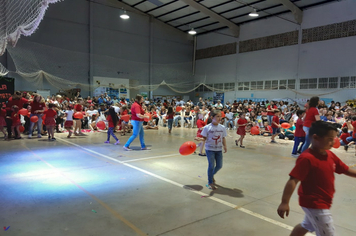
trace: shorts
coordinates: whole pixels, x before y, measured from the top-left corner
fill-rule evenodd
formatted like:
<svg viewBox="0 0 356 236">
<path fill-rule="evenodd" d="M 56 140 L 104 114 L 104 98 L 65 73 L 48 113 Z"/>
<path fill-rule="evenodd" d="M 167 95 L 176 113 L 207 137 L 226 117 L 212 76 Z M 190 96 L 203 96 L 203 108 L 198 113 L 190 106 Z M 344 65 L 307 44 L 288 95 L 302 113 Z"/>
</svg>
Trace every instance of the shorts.
<svg viewBox="0 0 356 236">
<path fill-rule="evenodd" d="M 305 213 L 305 217 L 301 225 L 303 228 L 311 232 L 315 231 L 317 236 L 334 236 L 335 234 L 335 228 L 333 223 L 333 219 L 331 213 L 329 209 L 314 209 L 302 207 L 302 208 Z"/>
<path fill-rule="evenodd" d="M 280 129 L 278 128 L 272 128 L 273 132 L 273 135 L 276 134 L 280 133 Z"/>
<path fill-rule="evenodd" d="M 65 121 L 64 127 L 67 128 L 71 128 L 73 125 L 73 121 L 72 120 L 69 120 Z"/>
</svg>

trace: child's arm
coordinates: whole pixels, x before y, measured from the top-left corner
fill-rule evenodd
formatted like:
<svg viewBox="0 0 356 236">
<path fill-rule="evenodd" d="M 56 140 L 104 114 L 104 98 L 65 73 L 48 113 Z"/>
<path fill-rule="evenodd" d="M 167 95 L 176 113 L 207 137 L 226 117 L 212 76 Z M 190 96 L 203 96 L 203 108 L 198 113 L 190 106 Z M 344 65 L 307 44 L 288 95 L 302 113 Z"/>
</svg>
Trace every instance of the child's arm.
<svg viewBox="0 0 356 236">
<path fill-rule="evenodd" d="M 345 174 L 345 175 L 356 178 L 356 170 L 354 169 L 349 168 L 349 169 Z"/>
<path fill-rule="evenodd" d="M 281 127 L 279 123 L 278 125 L 277 123 L 273 121 L 273 124 L 279 127 Z"/>
<path fill-rule="evenodd" d="M 292 195 L 299 181 L 299 180 L 293 177 L 290 177 L 290 178 L 287 182 L 283 192 L 282 199 L 282 201 L 277 210 L 278 215 L 282 218 L 284 218 L 284 214 L 286 213 L 287 218 L 289 214 L 289 202 Z"/>
<path fill-rule="evenodd" d="M 227 151 L 226 140 L 224 136 L 223 139 L 224 153 L 228 152 Z"/>
</svg>

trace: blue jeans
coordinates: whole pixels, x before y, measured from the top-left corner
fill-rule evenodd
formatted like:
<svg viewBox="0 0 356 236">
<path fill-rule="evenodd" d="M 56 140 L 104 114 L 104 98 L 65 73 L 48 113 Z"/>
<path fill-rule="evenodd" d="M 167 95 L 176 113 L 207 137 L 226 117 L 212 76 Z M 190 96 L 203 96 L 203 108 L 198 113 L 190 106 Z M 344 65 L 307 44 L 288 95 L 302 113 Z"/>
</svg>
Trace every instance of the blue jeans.
<svg viewBox="0 0 356 236">
<path fill-rule="evenodd" d="M 188 119 L 190 122 L 192 119 L 192 117 L 184 117 L 185 123 L 188 123 Z"/>
<path fill-rule="evenodd" d="M 351 136 L 346 138 L 347 143 L 348 142 L 352 142 L 352 141 L 356 142 L 356 139 L 352 137 L 352 134 Z"/>
<path fill-rule="evenodd" d="M 226 124 L 226 128 L 229 128 L 229 124 L 231 124 L 232 129 L 234 126 L 234 121 L 232 118 L 231 120 L 227 120 Z"/>
<path fill-rule="evenodd" d="M 141 146 L 141 148 L 145 148 L 146 146 L 144 140 L 144 136 L 143 123 L 142 121 L 132 120 L 131 119 L 131 123 L 133 127 L 133 133 L 131 137 L 129 139 L 125 145 L 125 147 L 129 147 L 130 145 L 134 140 L 138 135 L 140 140 Z"/>
<path fill-rule="evenodd" d="M 305 137 L 294 137 L 294 144 L 292 152 L 292 154 L 298 154 L 296 153 L 301 152 L 301 150 L 305 142 Z M 303 144 L 300 147 L 299 146 L 301 142 Z M 297 148 L 299 147 L 299 149 Z"/>
<path fill-rule="evenodd" d="M 168 119 L 168 128 L 169 130 L 172 129 L 173 119 Z"/>
<path fill-rule="evenodd" d="M 309 132 L 310 128 L 308 127 L 303 126 L 303 130 L 304 130 L 306 136 L 305 137 L 305 141 L 302 147 L 301 153 L 302 152 L 303 152 L 307 149 L 309 148 L 311 141 L 310 143 Z"/>
<path fill-rule="evenodd" d="M 110 136 L 114 136 L 113 137 L 117 142 L 118 140 L 118 139 L 114 133 L 114 127 L 109 127 L 107 133 L 107 141 L 110 141 Z"/>
<path fill-rule="evenodd" d="M 268 115 L 267 117 L 269 125 L 272 125 L 273 115 L 272 116 Z"/>
<path fill-rule="evenodd" d="M 181 120 L 181 116 L 175 116 L 173 120 L 174 124 L 174 126 L 178 126 L 178 121 Z"/>
<path fill-rule="evenodd" d="M 207 170 L 208 176 L 208 184 L 212 184 L 213 182 L 213 178 L 214 176 L 222 167 L 223 158 L 222 151 L 214 151 L 206 150 L 206 152 L 208 163 L 208 172 Z"/>
<path fill-rule="evenodd" d="M 41 133 L 42 121 L 42 115 L 44 114 L 32 114 L 31 113 L 30 118 L 34 116 L 37 116 L 38 117 L 38 121 L 36 122 L 37 128 L 37 133 L 39 134 Z M 31 122 L 30 121 L 29 134 L 32 135 L 33 131 L 33 130 L 35 123 Z"/>
</svg>

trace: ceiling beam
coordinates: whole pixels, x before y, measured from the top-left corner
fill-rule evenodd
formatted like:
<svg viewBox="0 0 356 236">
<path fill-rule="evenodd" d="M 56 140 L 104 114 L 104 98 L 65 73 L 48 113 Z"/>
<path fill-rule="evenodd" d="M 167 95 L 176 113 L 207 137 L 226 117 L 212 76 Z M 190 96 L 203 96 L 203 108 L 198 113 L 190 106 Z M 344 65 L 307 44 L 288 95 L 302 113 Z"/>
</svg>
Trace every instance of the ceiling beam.
<svg viewBox="0 0 356 236">
<path fill-rule="evenodd" d="M 193 0 L 180 0 L 185 3 L 206 15 L 218 21 L 223 25 L 227 26 L 231 30 L 234 37 L 238 37 L 239 35 L 239 26 L 223 17 L 218 14 L 214 12 L 202 5 Z"/>
<path fill-rule="evenodd" d="M 293 3 L 289 0 L 269 0 L 272 2 L 277 2 L 282 4 L 288 9 L 292 12 L 293 15 L 298 24 L 301 24 L 303 19 L 303 11 Z"/>
</svg>

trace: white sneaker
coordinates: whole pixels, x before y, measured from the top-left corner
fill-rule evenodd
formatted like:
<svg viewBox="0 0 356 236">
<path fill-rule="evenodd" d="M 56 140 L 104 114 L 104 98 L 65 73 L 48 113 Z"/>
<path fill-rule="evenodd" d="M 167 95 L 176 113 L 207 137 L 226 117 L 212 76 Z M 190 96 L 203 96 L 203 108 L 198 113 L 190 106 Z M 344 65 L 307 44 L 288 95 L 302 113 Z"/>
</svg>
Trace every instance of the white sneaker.
<svg viewBox="0 0 356 236">
<path fill-rule="evenodd" d="M 38 134 L 37 136 L 38 138 L 42 138 L 41 134 Z"/>
<path fill-rule="evenodd" d="M 28 139 L 31 139 L 32 137 L 32 135 L 30 133 L 28 136 Z"/>
<path fill-rule="evenodd" d="M 297 158 L 299 157 L 299 154 L 291 154 L 292 157 Z"/>
</svg>

